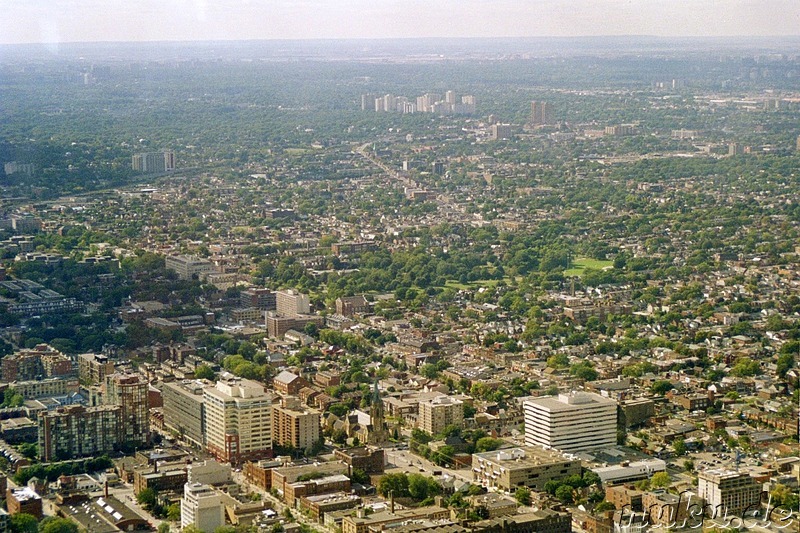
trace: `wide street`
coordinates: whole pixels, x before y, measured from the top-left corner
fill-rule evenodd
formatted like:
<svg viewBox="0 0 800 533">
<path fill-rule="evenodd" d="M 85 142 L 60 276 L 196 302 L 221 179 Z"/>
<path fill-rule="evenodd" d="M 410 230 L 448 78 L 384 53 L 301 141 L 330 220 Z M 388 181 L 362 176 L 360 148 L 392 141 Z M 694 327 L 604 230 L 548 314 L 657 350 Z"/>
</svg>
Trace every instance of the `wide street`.
<svg viewBox="0 0 800 533">
<path fill-rule="evenodd" d="M 408 450 L 386 449 L 385 451 L 387 459 L 387 469 L 392 465 L 397 468 L 409 473 L 422 473 L 431 476 L 436 472 L 441 472 L 442 475 L 447 475 L 464 481 L 471 482 L 471 470 L 465 468 L 457 470 L 438 466 L 420 456 L 415 455 Z"/>
</svg>

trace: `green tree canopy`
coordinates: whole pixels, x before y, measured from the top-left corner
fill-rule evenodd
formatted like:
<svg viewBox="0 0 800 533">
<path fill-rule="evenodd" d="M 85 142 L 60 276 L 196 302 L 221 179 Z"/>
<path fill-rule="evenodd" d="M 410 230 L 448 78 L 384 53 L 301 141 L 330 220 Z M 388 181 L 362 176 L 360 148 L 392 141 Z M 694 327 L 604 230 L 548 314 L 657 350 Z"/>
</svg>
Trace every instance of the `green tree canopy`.
<svg viewBox="0 0 800 533">
<path fill-rule="evenodd" d="M 71 520 L 64 518 L 50 517 L 46 517 L 38 526 L 39 533 L 78 533 L 78 526 Z"/>
<path fill-rule="evenodd" d="M 38 533 L 38 520 L 32 515 L 25 513 L 18 513 L 10 516 L 10 531 L 13 533 Z"/>
<path fill-rule="evenodd" d="M 515 491 L 514 496 L 517 502 L 521 505 L 527 506 L 531 505 L 532 501 L 532 494 L 530 489 L 526 487 L 518 487 Z"/>
</svg>

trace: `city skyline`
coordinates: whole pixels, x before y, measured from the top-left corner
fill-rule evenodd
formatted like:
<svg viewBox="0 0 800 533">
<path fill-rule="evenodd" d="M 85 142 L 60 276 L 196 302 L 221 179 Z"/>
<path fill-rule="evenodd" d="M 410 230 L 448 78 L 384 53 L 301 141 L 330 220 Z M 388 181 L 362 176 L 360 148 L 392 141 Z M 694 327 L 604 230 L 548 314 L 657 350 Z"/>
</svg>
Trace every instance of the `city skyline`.
<svg viewBox="0 0 800 533">
<path fill-rule="evenodd" d="M 800 35 L 800 4 L 789 0 L 677 0 L 672 2 L 640 0 L 543 0 L 533 4 L 516 0 L 475 0 L 422 2 L 418 0 L 349 0 L 338 2 L 319 0 L 232 0 L 173 0 L 166 2 L 147 0 L 133 4 L 116 0 L 102 1 L 37 0 L 31 1 L 9 0 L 5 3 L 5 23 L 0 28 L 0 44 L 91 42 L 285 39 L 464 38 L 623 36 L 634 35 L 718 37 L 743 36 L 783 36 Z"/>
</svg>

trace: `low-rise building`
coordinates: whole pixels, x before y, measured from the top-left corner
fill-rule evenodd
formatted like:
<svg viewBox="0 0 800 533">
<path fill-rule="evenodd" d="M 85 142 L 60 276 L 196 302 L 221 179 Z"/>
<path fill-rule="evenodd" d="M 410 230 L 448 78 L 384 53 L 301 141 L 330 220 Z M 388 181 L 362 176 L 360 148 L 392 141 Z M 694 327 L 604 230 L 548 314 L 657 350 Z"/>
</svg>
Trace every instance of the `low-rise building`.
<svg viewBox="0 0 800 533">
<path fill-rule="evenodd" d="M 546 481 L 559 479 L 572 475 L 581 475 L 581 464 L 579 460 L 567 458 L 562 454 L 554 450 L 547 450 L 535 447 L 521 447 L 473 454 L 472 459 L 473 481 L 487 487 L 495 487 L 502 490 L 511 491 L 522 485 L 539 491 L 543 490 Z"/>
<path fill-rule="evenodd" d="M 207 260 L 196 256 L 178 255 L 173 256 L 167 256 L 165 260 L 165 265 L 166 269 L 175 271 L 179 279 L 186 280 L 201 279 L 204 275 L 213 272 L 213 264 Z"/>
<path fill-rule="evenodd" d="M 501 517 L 494 519 L 473 523 L 473 531 L 483 533 L 570 533 L 572 529 L 572 518 L 571 513 L 542 509 L 534 512 Z"/>
<path fill-rule="evenodd" d="M 654 473 L 666 471 L 666 462 L 660 459 L 645 459 L 638 461 L 624 461 L 619 464 L 592 468 L 592 471 L 596 473 L 604 484 L 617 484 L 628 483 L 643 479 L 649 479 Z"/>
<path fill-rule="evenodd" d="M 335 458 L 343 462 L 349 466 L 351 471 L 357 469 L 361 470 L 368 474 L 380 474 L 384 472 L 385 464 L 385 453 L 383 448 L 373 447 L 358 447 L 360 448 L 335 449 L 334 454 Z"/>
<path fill-rule="evenodd" d="M 43 518 L 42 497 L 29 487 L 25 486 L 17 488 L 8 488 L 6 492 L 6 501 L 9 514 L 12 515 L 23 513 L 31 515 L 40 520 Z"/>
<path fill-rule="evenodd" d="M 348 474 L 348 466 L 340 461 L 306 465 L 292 466 L 288 466 L 272 469 L 271 487 L 277 491 L 279 495 L 285 495 L 288 485 L 299 481 L 313 479 L 318 479 L 339 474 Z"/>
<path fill-rule="evenodd" d="M 342 533 L 366 533 L 373 530 L 379 531 L 391 524 L 398 524 L 415 520 L 438 520 L 449 519 L 450 515 L 449 509 L 438 506 L 432 506 L 413 508 L 395 510 L 393 505 L 389 510 L 380 511 L 369 515 L 362 513 L 357 513 L 356 516 L 348 516 L 343 518 L 342 523 Z"/>
<path fill-rule="evenodd" d="M 352 509 L 361 505 L 362 500 L 359 496 L 343 492 L 304 496 L 300 498 L 299 505 L 300 509 L 309 513 L 312 519 L 319 523 L 323 523 L 325 514 L 335 511 L 346 509 Z"/>
</svg>

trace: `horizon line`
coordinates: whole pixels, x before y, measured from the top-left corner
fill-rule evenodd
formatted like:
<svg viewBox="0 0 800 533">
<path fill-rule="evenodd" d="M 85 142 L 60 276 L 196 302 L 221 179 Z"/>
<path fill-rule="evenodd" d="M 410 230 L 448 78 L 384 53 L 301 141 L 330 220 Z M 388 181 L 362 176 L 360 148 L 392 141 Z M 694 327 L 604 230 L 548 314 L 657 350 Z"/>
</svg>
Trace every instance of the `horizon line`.
<svg viewBox="0 0 800 533">
<path fill-rule="evenodd" d="M 259 42 L 327 42 L 332 41 L 347 42 L 433 41 L 501 41 L 591 39 L 639 39 L 643 38 L 665 40 L 719 40 L 742 39 L 756 40 L 777 39 L 800 39 L 800 34 L 760 35 L 671 35 L 667 36 L 654 34 L 606 34 L 604 35 L 584 35 L 510 36 L 488 36 L 484 37 L 470 36 L 438 36 L 416 37 L 356 37 L 268 38 L 166 39 L 118 40 L 60 41 L 0 42 L 0 46 L 43 46 L 66 45 L 137 44 L 154 44 L 158 43 L 173 44 Z"/>
</svg>

